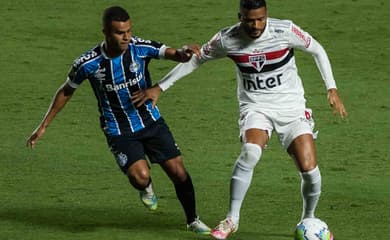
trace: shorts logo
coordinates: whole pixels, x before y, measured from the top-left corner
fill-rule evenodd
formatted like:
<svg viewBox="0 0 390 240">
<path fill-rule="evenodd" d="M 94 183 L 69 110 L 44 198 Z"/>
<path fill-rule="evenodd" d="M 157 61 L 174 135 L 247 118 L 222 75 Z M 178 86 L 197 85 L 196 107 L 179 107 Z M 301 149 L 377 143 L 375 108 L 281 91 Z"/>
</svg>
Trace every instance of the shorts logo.
<svg viewBox="0 0 390 240">
<path fill-rule="evenodd" d="M 311 113 L 307 110 L 305 110 L 305 116 L 307 120 L 310 120 L 311 118 Z"/>
<path fill-rule="evenodd" d="M 177 150 L 180 150 L 179 146 L 175 143 L 175 146 Z"/>
<path fill-rule="evenodd" d="M 127 155 L 121 152 L 117 154 L 116 157 L 117 163 L 120 165 L 118 166 L 124 167 L 126 164 L 128 160 Z"/>
<path fill-rule="evenodd" d="M 249 56 L 249 61 L 252 66 L 259 72 L 260 72 L 263 67 L 266 60 L 266 58 L 265 54 L 263 54 L 259 55 Z"/>
</svg>

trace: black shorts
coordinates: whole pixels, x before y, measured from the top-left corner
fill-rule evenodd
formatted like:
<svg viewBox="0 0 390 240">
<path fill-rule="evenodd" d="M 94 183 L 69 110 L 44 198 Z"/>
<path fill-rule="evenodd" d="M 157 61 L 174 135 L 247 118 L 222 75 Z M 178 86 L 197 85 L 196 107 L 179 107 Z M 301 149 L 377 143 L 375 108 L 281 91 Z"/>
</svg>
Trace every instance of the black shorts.
<svg viewBox="0 0 390 240">
<path fill-rule="evenodd" d="M 151 163 L 160 163 L 181 155 L 181 153 L 173 137 L 173 136 L 163 118 L 161 118 L 151 125 L 131 135 L 120 135 L 118 136 L 106 135 L 107 142 L 121 170 L 126 174 L 130 165 L 139 160 L 148 158 Z"/>
</svg>

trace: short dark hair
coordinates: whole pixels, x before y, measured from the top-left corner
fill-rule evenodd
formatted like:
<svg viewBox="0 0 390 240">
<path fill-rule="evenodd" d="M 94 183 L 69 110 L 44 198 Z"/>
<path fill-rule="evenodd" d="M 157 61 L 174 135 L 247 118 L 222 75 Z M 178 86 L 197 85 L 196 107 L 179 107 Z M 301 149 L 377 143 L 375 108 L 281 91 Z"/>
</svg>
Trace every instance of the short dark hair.
<svg viewBox="0 0 390 240">
<path fill-rule="evenodd" d="M 104 10 L 103 16 L 102 19 L 102 23 L 104 28 L 111 26 L 111 22 L 113 21 L 117 21 L 124 22 L 130 19 L 130 17 L 128 13 L 124 8 L 117 6 L 113 6 Z"/>
<path fill-rule="evenodd" d="M 265 0 L 240 0 L 240 9 L 242 8 L 250 10 L 251 9 L 255 9 L 259 8 L 266 7 L 266 3 Z"/>
</svg>

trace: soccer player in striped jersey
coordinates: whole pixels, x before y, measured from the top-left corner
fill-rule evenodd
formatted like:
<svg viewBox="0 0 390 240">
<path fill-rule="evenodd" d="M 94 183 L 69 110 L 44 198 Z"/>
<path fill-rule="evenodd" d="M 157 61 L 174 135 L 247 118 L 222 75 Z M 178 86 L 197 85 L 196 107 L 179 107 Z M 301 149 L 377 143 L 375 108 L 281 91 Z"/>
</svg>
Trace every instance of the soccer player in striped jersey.
<svg viewBox="0 0 390 240">
<path fill-rule="evenodd" d="M 75 60 L 66 81 L 57 91 L 47 112 L 42 121 L 26 142 L 28 146 L 34 147 L 58 112 L 64 107 L 80 84 L 86 79 L 88 79 L 98 102 L 98 109 L 100 113 L 100 125 L 106 137 L 109 146 L 120 168 L 127 176 L 132 186 L 139 190 L 141 199 L 144 205 L 151 210 L 155 210 L 157 206 L 157 199 L 152 186 L 147 156 L 150 162 L 159 164 L 173 182 L 177 196 L 184 209 L 188 229 L 201 234 L 210 234 L 210 229 L 199 218 L 196 212 L 195 192 L 191 178 L 184 166 L 180 151 L 167 125 L 161 116 L 157 107 L 153 107 L 150 100 L 136 107 L 131 98 L 135 91 L 151 87 L 151 79 L 148 69 L 148 65 L 151 59 L 168 59 L 179 62 L 185 62 L 191 59 L 192 55 L 200 54 L 198 45 L 179 49 L 171 48 L 161 43 L 132 36 L 132 22 L 126 10 L 117 6 L 105 9 L 103 16 L 103 32 L 106 39 L 101 43 Z"/>
<path fill-rule="evenodd" d="M 327 89 L 329 102 L 333 109 L 333 114 L 339 114 L 343 118 L 347 116 L 344 105 L 338 94 L 329 59 L 323 47 L 311 35 L 289 20 L 281 20 L 268 17 L 265 0 L 240 0 L 239 23 L 221 30 L 207 43 L 201 47 L 201 58 L 194 58 L 189 62 L 178 65 L 152 88 L 134 95 L 134 101 L 141 105 L 146 99 L 152 99 L 155 104 L 161 91 L 165 91 L 179 79 L 193 71 L 201 64 L 210 60 L 226 57 L 232 59 L 236 66 L 238 91 L 240 138 L 242 142 L 242 148 L 233 169 L 230 185 L 230 207 L 225 219 L 211 231 L 211 235 L 217 239 L 225 239 L 231 234 L 237 231 L 239 224 L 241 206 L 252 179 L 253 172 L 273 131 L 277 134 L 282 145 L 295 162 L 301 177 L 301 192 L 303 203 L 303 210 L 301 218 L 312 218 L 321 193 L 321 175 L 317 163 L 313 132 L 313 121 L 310 109 L 306 109 L 303 85 L 298 73 L 294 55 L 294 49 L 299 49 L 313 56 Z"/>
</svg>

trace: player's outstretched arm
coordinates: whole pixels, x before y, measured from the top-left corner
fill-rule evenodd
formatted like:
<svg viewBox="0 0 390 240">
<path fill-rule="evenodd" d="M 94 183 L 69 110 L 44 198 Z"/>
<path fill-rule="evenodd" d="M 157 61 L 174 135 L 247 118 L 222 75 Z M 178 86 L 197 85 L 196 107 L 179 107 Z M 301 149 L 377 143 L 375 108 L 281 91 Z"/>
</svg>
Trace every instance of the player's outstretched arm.
<svg viewBox="0 0 390 240">
<path fill-rule="evenodd" d="M 201 47 L 197 44 L 188 44 L 190 45 L 186 45 L 181 48 L 177 49 L 173 48 L 167 48 L 165 52 L 165 57 L 168 59 L 179 62 L 188 62 L 192 57 L 192 55 L 196 55 L 199 59 L 201 53 L 200 48 Z"/>
<path fill-rule="evenodd" d="M 330 105 L 333 109 L 333 115 L 339 114 L 343 120 L 347 115 L 347 113 L 343 103 L 338 93 L 331 66 L 329 59 L 325 50 L 320 43 L 313 39 L 312 39 L 310 47 L 304 51 L 311 53 L 315 60 L 317 66 L 328 90 L 328 101 Z"/>
<path fill-rule="evenodd" d="M 71 97 L 75 89 L 71 87 L 66 83 L 60 87 L 53 98 L 52 102 L 49 107 L 49 108 L 42 121 L 37 128 L 33 131 L 31 135 L 27 140 L 26 146 L 33 148 L 36 144 L 39 139 L 43 136 L 46 130 L 46 129 L 59 111 L 63 108 Z"/>
<path fill-rule="evenodd" d="M 167 48 L 165 52 L 165 57 L 175 61 L 182 62 L 175 67 L 156 84 L 152 87 L 144 90 L 140 90 L 134 93 L 131 98 L 133 103 L 136 107 L 140 107 L 143 104 L 148 100 L 152 100 L 152 106 L 155 107 L 157 103 L 158 98 L 162 91 L 166 90 L 171 86 L 178 80 L 187 75 L 196 69 L 199 65 L 199 61 L 201 54 L 200 45 L 195 44 L 185 46 L 181 49 Z"/>
<path fill-rule="evenodd" d="M 343 120 L 348 115 L 343 103 L 340 97 L 339 96 L 337 89 L 333 88 L 328 90 L 328 101 L 330 105 L 333 109 L 333 113 L 334 115 L 339 114 Z"/>
</svg>

